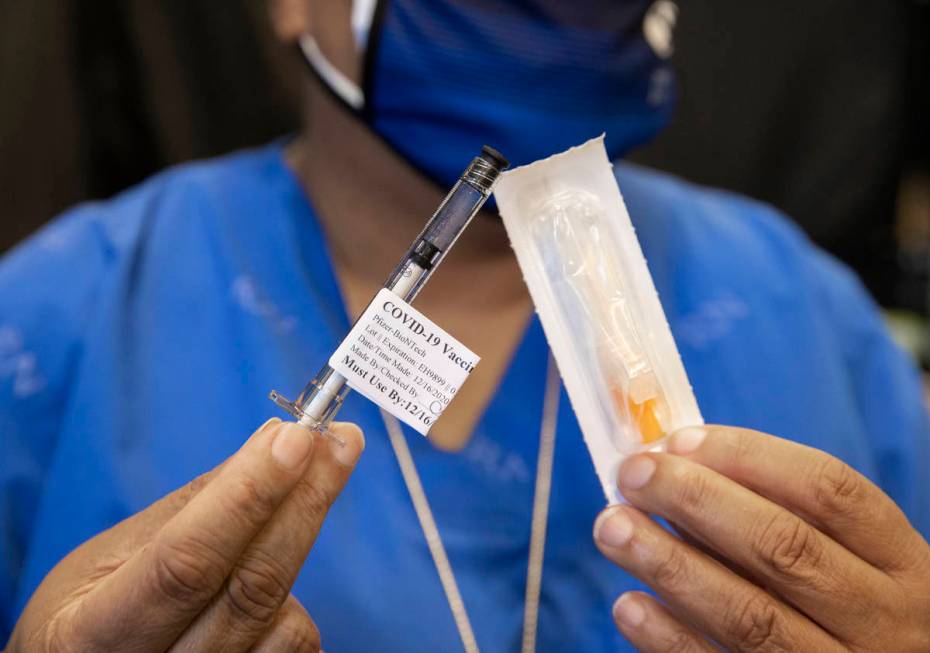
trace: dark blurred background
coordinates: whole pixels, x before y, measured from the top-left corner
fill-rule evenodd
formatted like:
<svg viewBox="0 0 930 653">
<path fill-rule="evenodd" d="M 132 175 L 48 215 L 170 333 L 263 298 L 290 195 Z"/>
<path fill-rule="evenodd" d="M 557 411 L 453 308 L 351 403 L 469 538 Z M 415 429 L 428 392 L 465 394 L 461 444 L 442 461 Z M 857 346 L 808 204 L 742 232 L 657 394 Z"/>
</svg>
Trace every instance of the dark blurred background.
<svg viewBox="0 0 930 653">
<path fill-rule="evenodd" d="M 681 0 L 674 59 L 680 74 L 681 100 L 672 125 L 659 139 L 632 158 L 698 182 L 731 189 L 771 202 L 797 221 L 814 240 L 853 266 L 883 307 L 906 312 L 905 330 L 930 314 L 930 4 L 925 0 L 785 0 L 765 3 L 740 0 Z M 0 251 L 7 249 L 61 210 L 81 200 L 107 197 L 168 165 L 262 143 L 298 127 L 298 63 L 272 40 L 262 0 L 4 0 L 0 5 L 0 129 Z M 918 348 L 926 338 L 926 328 L 910 329 Z"/>
</svg>

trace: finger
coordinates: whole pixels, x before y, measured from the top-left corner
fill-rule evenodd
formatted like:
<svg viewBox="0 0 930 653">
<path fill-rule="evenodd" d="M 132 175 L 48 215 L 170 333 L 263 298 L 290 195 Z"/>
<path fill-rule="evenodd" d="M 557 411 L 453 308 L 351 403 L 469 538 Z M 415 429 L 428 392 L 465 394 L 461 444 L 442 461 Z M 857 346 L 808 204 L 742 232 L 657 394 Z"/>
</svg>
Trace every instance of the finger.
<svg viewBox="0 0 930 653">
<path fill-rule="evenodd" d="M 152 649 L 166 648 L 208 603 L 218 590 L 250 541 L 259 533 L 303 475 L 309 461 L 314 439 L 312 432 L 296 424 L 282 423 L 258 433 L 224 466 L 223 470 L 180 511 L 168 520 L 153 540 L 112 574 L 97 585 L 82 601 L 80 612 L 94 641 L 103 649 L 118 644 L 122 647 L 143 642 Z M 111 616 L 111 628 L 94 628 L 93 623 L 99 614 Z"/>
<path fill-rule="evenodd" d="M 726 476 L 798 514 L 861 558 L 882 569 L 892 571 L 908 568 L 920 560 L 923 540 L 894 502 L 869 480 L 837 459 L 819 450 L 752 430 L 718 426 L 710 426 L 699 429 L 686 429 L 674 435 L 668 446 L 669 453 L 685 456 Z"/>
<path fill-rule="evenodd" d="M 269 522 L 245 550 L 219 593 L 181 637 L 181 641 L 208 642 L 211 649 L 233 652 L 247 650 L 268 627 L 285 599 L 316 538 L 328 510 L 344 486 L 365 445 L 361 431 L 353 424 L 333 424 L 333 431 L 345 443 L 343 447 L 331 440 L 323 441 L 314 454 L 306 473 Z"/>
<path fill-rule="evenodd" d="M 645 593 L 637 592 L 629 592 L 622 595 L 614 605 L 613 614 L 615 622 L 619 630 L 640 653 L 666 653 L 671 650 L 680 653 L 700 653 L 716 651 L 715 647 L 691 628 L 683 624 L 657 601 Z"/>
<path fill-rule="evenodd" d="M 893 581 L 794 514 L 708 468 L 681 457 L 664 454 L 635 455 L 624 462 L 619 471 L 619 483 L 624 496 L 638 508 L 667 518 L 738 566 L 744 568 L 795 606 L 832 632 L 845 636 L 858 632 L 870 623 L 869 617 L 876 607 L 884 604 L 893 588 Z"/>
<path fill-rule="evenodd" d="M 705 542 L 700 540 L 685 529 L 672 522 L 667 522 L 672 528 L 675 535 L 682 539 L 685 543 L 711 558 L 722 565 L 743 578 L 756 585 L 761 586 L 765 585 L 764 580 L 743 567 L 730 560 L 725 558 L 722 554 L 714 549 Z"/>
<path fill-rule="evenodd" d="M 127 558 L 152 539 L 155 533 L 172 517 L 187 505 L 222 469 L 229 460 L 228 459 L 212 469 L 171 492 L 144 509 L 121 522 L 105 533 L 101 540 L 101 549 L 111 552 L 116 548 L 125 553 Z M 264 431 L 281 423 L 281 419 L 273 418 L 267 421 L 252 434 L 251 439 Z"/>
<path fill-rule="evenodd" d="M 595 539 L 598 547 L 605 556 L 653 588 L 677 616 L 689 623 L 699 632 L 735 651 L 817 651 L 823 653 L 839 652 L 843 650 L 831 636 L 798 612 L 673 536 L 641 512 L 631 507 L 614 507 L 602 513 L 595 524 Z"/>
<path fill-rule="evenodd" d="M 321 649 L 321 640 L 319 631 L 311 617 L 295 598 L 291 596 L 282 607 L 271 626 L 261 637 L 252 649 L 253 653 L 278 653 L 284 651 L 298 653 L 318 653 Z"/>
</svg>

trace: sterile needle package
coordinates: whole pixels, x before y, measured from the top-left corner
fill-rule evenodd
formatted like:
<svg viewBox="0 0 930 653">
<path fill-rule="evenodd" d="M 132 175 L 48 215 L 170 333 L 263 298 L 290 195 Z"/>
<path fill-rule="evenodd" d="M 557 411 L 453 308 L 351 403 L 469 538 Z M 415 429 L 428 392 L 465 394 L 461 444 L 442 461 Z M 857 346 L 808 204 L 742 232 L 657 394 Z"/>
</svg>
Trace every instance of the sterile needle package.
<svg viewBox="0 0 930 653">
<path fill-rule="evenodd" d="M 605 494 L 611 503 L 622 501 L 616 483 L 617 468 L 625 457 L 642 450 L 661 450 L 666 435 L 679 428 L 703 423 L 698 407 L 606 153 L 603 136 L 555 156 L 503 173 L 493 194 L 571 400 Z"/>
</svg>

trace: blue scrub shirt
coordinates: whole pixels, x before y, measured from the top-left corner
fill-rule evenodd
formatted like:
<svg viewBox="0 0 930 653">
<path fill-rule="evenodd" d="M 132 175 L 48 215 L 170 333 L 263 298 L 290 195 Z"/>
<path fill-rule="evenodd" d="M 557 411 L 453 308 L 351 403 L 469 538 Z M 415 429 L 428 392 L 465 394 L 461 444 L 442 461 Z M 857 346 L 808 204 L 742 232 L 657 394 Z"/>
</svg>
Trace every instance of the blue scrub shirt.
<svg viewBox="0 0 930 653">
<path fill-rule="evenodd" d="M 314 210 L 276 146 L 171 170 L 106 203 L 89 204 L 68 212 L 4 258 L 0 266 L 0 641 L 4 641 L 26 601 L 46 573 L 72 548 L 224 460 L 260 424 L 278 412 L 266 398 L 269 388 L 297 392 L 345 334 L 349 325 Z M 764 205 L 621 163 L 617 167 L 620 184 L 706 420 L 755 428 L 827 450 L 856 467 L 888 491 L 926 536 L 930 527 L 930 480 L 921 470 L 930 458 L 930 437 L 917 374 L 904 355 L 890 343 L 875 308 L 851 273 L 816 249 L 792 226 Z M 352 479 L 332 510 L 293 590 L 319 624 L 325 648 L 346 653 L 457 650 L 461 644 L 376 407 L 355 395 L 340 414 L 366 431 L 368 447 Z M 442 453 L 412 431 L 407 434 L 483 651 L 519 650 L 533 486 L 548 347 L 538 321 L 533 319 L 494 398 L 463 452 Z M 569 403 L 562 394 L 539 622 L 539 651 L 588 652 L 631 650 L 611 623 L 610 605 L 619 592 L 642 586 L 599 555 L 592 542 L 591 526 L 604 501 Z"/>
</svg>

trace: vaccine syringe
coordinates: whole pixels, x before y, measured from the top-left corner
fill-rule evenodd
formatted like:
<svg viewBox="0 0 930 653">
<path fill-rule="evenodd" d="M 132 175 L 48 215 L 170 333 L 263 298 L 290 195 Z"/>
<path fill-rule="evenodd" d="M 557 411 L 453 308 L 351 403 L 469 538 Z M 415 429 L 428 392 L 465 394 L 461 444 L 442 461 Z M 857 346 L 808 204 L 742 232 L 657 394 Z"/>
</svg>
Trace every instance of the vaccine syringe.
<svg viewBox="0 0 930 653">
<path fill-rule="evenodd" d="M 407 302 L 412 301 L 490 195 L 499 174 L 509 166 L 508 161 L 493 148 L 485 146 L 464 172 L 434 213 L 386 281 L 383 286 Z M 290 401 L 275 391 L 270 392 L 270 398 L 303 425 L 312 430 L 321 432 L 331 438 L 338 439 L 330 433 L 328 428 L 350 390 L 345 378 L 326 364 L 305 387 L 296 400 Z"/>
</svg>

